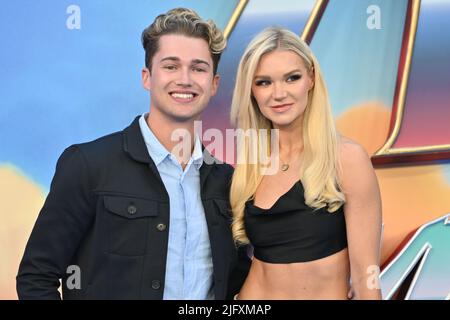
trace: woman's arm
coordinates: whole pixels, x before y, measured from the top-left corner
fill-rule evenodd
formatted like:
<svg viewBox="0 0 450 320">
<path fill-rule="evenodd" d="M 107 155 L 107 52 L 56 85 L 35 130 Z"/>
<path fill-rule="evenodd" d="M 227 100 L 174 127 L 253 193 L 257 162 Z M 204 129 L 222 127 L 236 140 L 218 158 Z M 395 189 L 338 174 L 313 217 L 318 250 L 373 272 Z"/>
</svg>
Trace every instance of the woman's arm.
<svg viewBox="0 0 450 320">
<path fill-rule="evenodd" d="M 353 141 L 347 140 L 342 143 L 340 152 L 342 168 L 341 185 L 346 198 L 344 209 L 346 221 L 348 245 L 351 273 L 352 286 L 354 294 L 353 299 L 381 299 L 381 292 L 379 282 L 380 246 L 382 218 L 381 207 L 381 200 L 379 188 L 376 176 L 369 157 L 365 149 Z"/>
</svg>

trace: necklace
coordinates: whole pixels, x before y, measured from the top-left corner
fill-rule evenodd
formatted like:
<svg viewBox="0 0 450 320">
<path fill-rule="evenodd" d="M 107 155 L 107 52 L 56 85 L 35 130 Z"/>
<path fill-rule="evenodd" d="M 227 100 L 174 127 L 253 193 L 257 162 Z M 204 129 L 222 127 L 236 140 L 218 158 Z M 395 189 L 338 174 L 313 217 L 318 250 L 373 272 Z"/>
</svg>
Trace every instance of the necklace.
<svg viewBox="0 0 450 320">
<path fill-rule="evenodd" d="M 282 163 L 281 167 L 281 171 L 285 172 L 289 169 L 290 165 L 287 163 Z M 300 156 L 299 160 L 301 158 L 301 154 Z M 303 152 L 303 149 L 302 150 Z M 281 159 L 280 160 L 281 162 Z"/>
</svg>

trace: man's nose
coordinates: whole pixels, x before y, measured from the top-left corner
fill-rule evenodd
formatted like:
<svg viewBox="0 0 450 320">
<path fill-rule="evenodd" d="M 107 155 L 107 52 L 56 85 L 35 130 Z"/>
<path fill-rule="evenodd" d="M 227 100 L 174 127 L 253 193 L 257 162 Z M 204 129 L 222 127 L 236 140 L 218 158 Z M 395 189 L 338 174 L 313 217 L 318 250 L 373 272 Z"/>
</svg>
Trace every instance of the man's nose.
<svg viewBox="0 0 450 320">
<path fill-rule="evenodd" d="M 179 78 L 176 82 L 177 85 L 184 87 L 191 87 L 192 85 L 192 80 L 190 72 L 190 70 L 186 68 L 182 68 L 180 71 Z"/>
</svg>

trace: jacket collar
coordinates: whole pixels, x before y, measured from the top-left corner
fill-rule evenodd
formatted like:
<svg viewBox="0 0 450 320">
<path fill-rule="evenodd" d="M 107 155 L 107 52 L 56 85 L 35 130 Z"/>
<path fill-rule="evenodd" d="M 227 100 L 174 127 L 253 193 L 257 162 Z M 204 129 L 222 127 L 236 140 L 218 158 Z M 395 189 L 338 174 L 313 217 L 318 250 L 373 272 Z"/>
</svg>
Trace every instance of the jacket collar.
<svg viewBox="0 0 450 320">
<path fill-rule="evenodd" d="M 146 147 L 145 142 L 140 130 L 139 121 L 140 116 L 137 116 L 133 121 L 128 127 L 124 129 L 123 134 L 123 147 L 124 151 L 130 155 L 130 157 L 139 162 L 148 163 L 154 163 L 149 154 Z"/>
<path fill-rule="evenodd" d="M 123 130 L 123 149 L 130 157 L 139 162 L 148 163 L 154 172 L 156 173 L 160 180 L 161 180 L 159 173 L 154 162 L 148 153 L 148 151 L 144 139 L 140 130 L 139 120 L 140 116 L 137 116 L 128 127 Z M 200 185 L 202 190 L 204 184 L 208 175 L 215 164 L 216 163 L 221 163 L 215 158 L 207 151 L 202 144 L 203 159 L 203 163 L 200 168 Z"/>
</svg>

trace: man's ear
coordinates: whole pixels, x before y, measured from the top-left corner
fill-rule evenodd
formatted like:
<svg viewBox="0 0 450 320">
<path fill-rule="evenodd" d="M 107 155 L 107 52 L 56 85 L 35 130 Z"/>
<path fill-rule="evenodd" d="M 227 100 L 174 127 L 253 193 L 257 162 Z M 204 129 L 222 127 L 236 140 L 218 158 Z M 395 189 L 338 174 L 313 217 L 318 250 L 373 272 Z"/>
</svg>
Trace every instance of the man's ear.
<svg viewBox="0 0 450 320">
<path fill-rule="evenodd" d="M 220 77 L 217 73 L 215 76 L 214 74 L 212 85 L 211 96 L 215 96 L 215 95 L 217 92 L 220 82 Z"/>
<path fill-rule="evenodd" d="M 142 86 L 148 91 L 150 91 L 151 85 L 151 77 L 150 70 L 147 68 L 143 68 L 142 71 L 141 75 L 142 77 Z"/>
</svg>

